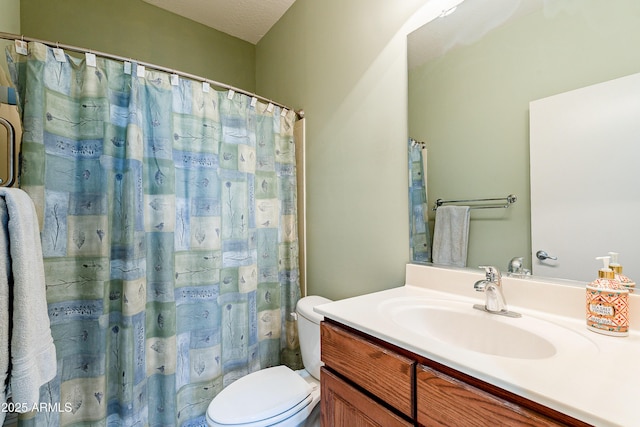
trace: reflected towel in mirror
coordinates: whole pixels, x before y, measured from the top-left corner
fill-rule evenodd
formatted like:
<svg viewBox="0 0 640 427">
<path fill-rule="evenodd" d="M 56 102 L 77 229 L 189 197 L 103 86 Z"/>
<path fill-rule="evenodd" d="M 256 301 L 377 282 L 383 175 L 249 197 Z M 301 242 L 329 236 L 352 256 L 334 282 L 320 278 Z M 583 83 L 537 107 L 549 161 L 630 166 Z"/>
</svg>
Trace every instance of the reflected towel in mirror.
<svg viewBox="0 0 640 427">
<path fill-rule="evenodd" d="M 433 240 L 432 257 L 434 264 L 460 267 L 465 267 L 467 258 L 469 228 L 470 212 L 470 206 L 439 206 L 436 211 L 436 216 Z"/>
</svg>

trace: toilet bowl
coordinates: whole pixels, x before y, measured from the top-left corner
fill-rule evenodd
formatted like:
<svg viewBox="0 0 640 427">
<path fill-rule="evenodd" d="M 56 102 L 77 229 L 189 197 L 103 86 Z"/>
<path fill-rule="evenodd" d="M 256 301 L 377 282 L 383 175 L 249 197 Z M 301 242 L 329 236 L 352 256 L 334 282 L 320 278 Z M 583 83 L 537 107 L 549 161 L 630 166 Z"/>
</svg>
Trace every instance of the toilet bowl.
<svg viewBox="0 0 640 427">
<path fill-rule="evenodd" d="M 304 369 L 295 371 L 283 365 L 260 370 L 240 378 L 224 389 L 213 399 L 207 410 L 206 416 L 208 427 L 253 427 L 276 426 L 286 427 L 303 425 L 320 400 L 320 343 L 320 322 L 323 317 L 313 311 L 313 307 L 332 301 L 319 296 L 309 296 L 299 300 L 296 307 L 298 331 Z"/>
</svg>

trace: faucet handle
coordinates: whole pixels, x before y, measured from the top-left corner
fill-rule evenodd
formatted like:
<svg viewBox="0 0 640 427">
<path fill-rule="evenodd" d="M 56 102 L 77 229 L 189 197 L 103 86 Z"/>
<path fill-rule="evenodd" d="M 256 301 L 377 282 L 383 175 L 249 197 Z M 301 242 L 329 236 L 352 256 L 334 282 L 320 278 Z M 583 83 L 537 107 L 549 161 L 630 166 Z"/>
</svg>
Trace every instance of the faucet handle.
<svg viewBox="0 0 640 427">
<path fill-rule="evenodd" d="M 517 256 L 512 258 L 509 262 L 508 267 L 508 272 L 511 273 L 521 273 L 523 270 L 523 257 L 519 256 Z"/>
<path fill-rule="evenodd" d="M 479 268 L 481 268 L 485 270 L 486 276 L 486 280 L 488 280 L 494 282 L 500 279 L 501 278 L 501 274 L 499 270 L 496 267 L 492 266 L 479 266 Z"/>
</svg>

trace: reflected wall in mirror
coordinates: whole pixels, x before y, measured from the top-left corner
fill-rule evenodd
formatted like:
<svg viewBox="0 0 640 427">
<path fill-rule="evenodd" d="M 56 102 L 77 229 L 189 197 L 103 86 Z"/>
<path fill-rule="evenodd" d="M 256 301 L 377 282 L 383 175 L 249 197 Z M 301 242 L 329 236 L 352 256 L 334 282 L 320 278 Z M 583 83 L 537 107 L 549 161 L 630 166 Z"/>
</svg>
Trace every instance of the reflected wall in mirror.
<svg viewBox="0 0 640 427">
<path fill-rule="evenodd" d="M 409 68 L 409 136 L 426 143 L 428 151 L 427 185 L 430 208 L 438 197 L 447 200 L 495 197 L 516 194 L 519 201 L 507 209 L 472 210 L 467 266 L 494 265 L 505 271 L 511 257 L 523 256 L 528 270 L 532 267 L 529 164 L 529 103 L 535 100 L 640 72 L 640 1 L 629 0 L 465 0 L 453 14 L 431 21 L 408 36 Z M 640 263 L 639 254 L 621 254 L 621 264 Z M 585 260 L 585 268 L 594 278 L 600 265 L 594 260 Z M 435 213 L 430 209 L 430 224 L 432 231 Z M 604 197 L 594 205 L 612 203 Z M 584 230 L 585 239 L 589 239 L 589 230 Z"/>
</svg>

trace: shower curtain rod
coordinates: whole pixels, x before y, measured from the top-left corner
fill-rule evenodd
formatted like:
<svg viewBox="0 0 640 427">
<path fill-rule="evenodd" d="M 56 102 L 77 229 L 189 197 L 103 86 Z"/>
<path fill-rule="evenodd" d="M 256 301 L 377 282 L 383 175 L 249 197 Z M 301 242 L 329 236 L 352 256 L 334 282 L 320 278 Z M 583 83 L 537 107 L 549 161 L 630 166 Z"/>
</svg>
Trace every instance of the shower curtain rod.
<svg viewBox="0 0 640 427">
<path fill-rule="evenodd" d="M 0 38 L 10 41 L 21 40 L 29 42 L 38 42 L 49 46 L 81 53 L 90 53 L 110 59 L 126 62 L 134 62 L 147 68 L 174 74 L 187 78 L 198 81 L 206 82 L 213 86 L 244 94 L 272 104 L 288 110 L 293 110 L 299 119 L 304 117 L 304 111 L 300 110 L 296 111 L 289 107 L 251 92 L 226 84 L 192 74 L 161 66 L 154 64 L 134 60 L 130 58 L 75 46 L 62 44 L 55 42 L 47 41 L 15 34 L 0 32 Z"/>
</svg>

